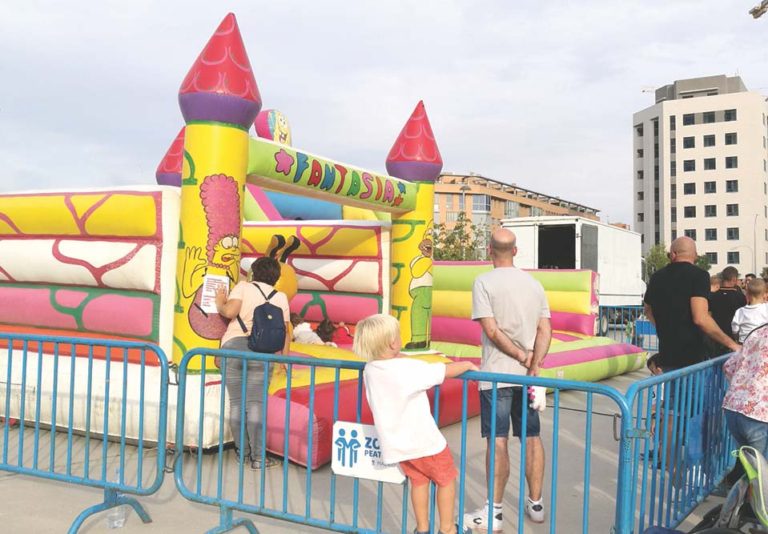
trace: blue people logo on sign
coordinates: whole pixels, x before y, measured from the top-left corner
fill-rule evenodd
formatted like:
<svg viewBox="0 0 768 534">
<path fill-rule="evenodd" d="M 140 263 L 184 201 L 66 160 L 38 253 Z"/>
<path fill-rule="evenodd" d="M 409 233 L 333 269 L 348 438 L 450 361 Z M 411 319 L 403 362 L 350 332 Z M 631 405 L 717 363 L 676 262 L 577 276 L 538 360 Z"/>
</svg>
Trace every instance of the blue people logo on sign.
<svg viewBox="0 0 768 534">
<path fill-rule="evenodd" d="M 352 430 L 349 439 L 346 438 L 346 430 L 342 428 L 338 431 L 339 436 L 334 443 L 337 447 L 337 459 L 341 464 L 343 466 L 353 467 L 357 461 L 358 452 L 357 451 L 361 446 L 360 442 L 357 438 L 358 434 L 357 430 Z M 347 458 L 347 450 L 349 454 Z"/>
</svg>

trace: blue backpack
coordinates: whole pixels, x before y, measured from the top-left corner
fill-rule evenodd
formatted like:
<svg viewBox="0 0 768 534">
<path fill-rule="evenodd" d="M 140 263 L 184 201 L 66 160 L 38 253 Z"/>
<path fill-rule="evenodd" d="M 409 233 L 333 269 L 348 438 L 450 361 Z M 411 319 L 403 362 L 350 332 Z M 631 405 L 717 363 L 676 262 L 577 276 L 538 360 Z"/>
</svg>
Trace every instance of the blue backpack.
<svg viewBox="0 0 768 534">
<path fill-rule="evenodd" d="M 270 299 L 278 292 L 274 289 L 267 297 L 258 284 L 252 284 L 257 288 L 266 301 L 254 309 L 251 333 L 248 337 L 248 348 L 252 351 L 260 353 L 276 353 L 282 350 L 285 344 L 286 332 L 284 314 L 281 308 L 270 303 Z M 241 318 L 237 317 L 243 332 L 247 332 L 247 328 Z"/>
</svg>

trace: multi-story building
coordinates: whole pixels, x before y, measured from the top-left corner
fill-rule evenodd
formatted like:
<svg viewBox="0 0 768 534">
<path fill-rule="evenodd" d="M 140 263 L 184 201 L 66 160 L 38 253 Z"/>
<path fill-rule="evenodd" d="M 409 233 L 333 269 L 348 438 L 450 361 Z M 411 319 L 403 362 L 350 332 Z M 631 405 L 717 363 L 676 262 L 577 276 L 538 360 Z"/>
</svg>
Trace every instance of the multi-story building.
<svg viewBox="0 0 768 534">
<path fill-rule="evenodd" d="M 486 235 L 504 219 L 518 217 L 545 215 L 576 215 L 596 220 L 599 210 L 573 202 L 520 187 L 514 184 L 507 184 L 472 173 L 467 175 L 447 173 L 439 176 L 435 186 L 434 221 L 436 225 L 442 223 L 451 228 L 462 211 L 465 215 L 466 219 L 483 231 Z"/>
<path fill-rule="evenodd" d="M 748 90 L 740 78 L 721 75 L 675 81 L 656 90 L 656 104 L 633 115 L 633 183 L 634 229 L 642 234 L 643 252 L 660 243 L 668 244 L 678 236 L 687 235 L 696 240 L 699 254 L 706 254 L 715 273 L 728 265 L 735 265 L 741 273 L 760 271 L 768 262 L 768 104 L 764 95 Z"/>
</svg>

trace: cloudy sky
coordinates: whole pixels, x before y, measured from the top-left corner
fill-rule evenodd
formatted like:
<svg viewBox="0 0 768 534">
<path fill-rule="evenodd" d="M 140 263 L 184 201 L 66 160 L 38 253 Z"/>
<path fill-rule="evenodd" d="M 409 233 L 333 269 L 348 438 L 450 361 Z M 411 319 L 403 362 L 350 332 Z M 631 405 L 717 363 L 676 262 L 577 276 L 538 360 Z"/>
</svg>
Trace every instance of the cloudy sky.
<svg viewBox="0 0 768 534">
<path fill-rule="evenodd" d="M 226 12 L 235 12 L 266 108 L 279 108 L 291 121 L 295 146 L 348 163 L 383 171 L 386 154 L 418 99 L 424 99 L 443 157 L 445 172 L 472 172 L 592 206 L 613 222 L 631 220 L 631 113 L 653 104 L 653 94 L 644 91 L 679 79 L 716 74 L 740 74 L 749 89 L 768 95 L 768 16 L 754 21 L 746 12 L 759 0 L 584 0 L 571 2 L 513 1 L 246 1 L 224 2 L 117 0 L 67 2 L 27 0 L 0 4 L 0 191 L 152 184 L 156 167 L 182 123 L 176 95 L 182 79 Z"/>
</svg>

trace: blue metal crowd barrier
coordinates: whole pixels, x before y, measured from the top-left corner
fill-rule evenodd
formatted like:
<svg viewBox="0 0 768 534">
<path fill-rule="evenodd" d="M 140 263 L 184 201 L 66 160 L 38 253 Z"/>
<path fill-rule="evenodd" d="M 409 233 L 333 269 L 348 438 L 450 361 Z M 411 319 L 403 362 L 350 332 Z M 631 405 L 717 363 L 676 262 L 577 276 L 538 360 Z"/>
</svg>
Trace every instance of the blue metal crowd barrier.
<svg viewBox="0 0 768 534">
<path fill-rule="evenodd" d="M 311 372 L 307 405 L 311 420 L 315 404 L 316 374 L 321 367 L 333 369 L 333 420 L 338 419 L 341 370 L 352 370 L 356 384 L 355 421 L 362 421 L 362 362 L 312 359 L 220 350 L 195 349 L 187 353 L 180 363 L 176 434 L 178 451 L 182 450 L 186 422 L 197 418 L 198 444 L 202 444 L 204 420 L 214 412 L 218 413 L 219 444 L 206 459 L 201 446 L 187 444 L 191 454 L 178 454 L 174 468 L 176 485 L 181 494 L 191 501 L 216 506 L 220 509 L 220 524 L 209 532 L 224 532 L 242 525 L 254 534 L 257 529 L 248 518 L 233 518 L 232 511 L 251 513 L 340 532 L 409 532 L 408 487 L 334 475 L 328 468 L 313 470 L 284 462 L 279 469 L 266 470 L 250 475 L 244 464 L 244 421 L 241 417 L 241 443 L 234 451 L 224 447 L 226 426 L 225 388 L 206 406 L 204 390 L 213 373 L 204 368 L 190 372 L 190 362 L 196 370 L 201 358 L 220 357 L 222 383 L 226 383 L 227 375 L 237 369 L 242 386 L 240 412 L 245 412 L 245 386 L 248 372 L 258 372 L 268 376 L 275 365 L 285 365 L 288 375 L 285 393 L 285 412 L 276 417 L 288 430 L 291 419 L 292 386 L 290 377 L 295 367 L 308 366 Z M 605 483 L 594 491 L 615 494 L 628 483 L 629 469 L 619 470 L 617 482 L 613 466 L 609 477 L 592 478 L 593 458 L 602 463 L 606 447 L 612 447 L 619 463 L 630 464 L 629 450 L 609 435 L 602 436 L 598 453 L 592 447 L 594 417 L 620 414 L 621 436 L 630 436 L 632 420 L 627 400 L 619 391 L 605 385 L 545 378 L 469 372 L 461 376 L 461 397 L 450 400 L 461 404 L 461 422 L 458 426 L 459 444 L 449 438 L 460 472 L 457 488 L 459 524 L 463 523 L 463 511 L 483 504 L 494 479 L 485 480 L 484 455 L 468 457 L 467 439 L 474 439 L 484 445 L 477 428 L 469 435 L 468 400 L 478 393 L 469 385 L 478 380 L 492 382 L 491 396 L 497 397 L 500 383 L 524 387 L 539 385 L 553 390 L 551 417 L 547 416 L 543 431 L 548 447 L 549 490 L 545 497 L 549 510 L 550 532 L 556 532 L 558 521 L 558 504 L 564 502 L 570 511 L 581 508 L 580 527 L 583 533 L 599 531 L 595 524 L 602 521 L 607 529 L 628 512 L 619 507 L 605 517 L 590 517 L 590 507 L 594 506 L 593 488 Z M 581 462 L 572 455 L 573 441 L 566 445 L 567 462 L 560 461 L 563 448 L 561 443 L 562 411 L 569 411 L 568 423 L 572 425 L 576 417 L 583 417 L 583 422 L 574 433 L 582 439 L 584 449 Z M 504 518 L 507 524 L 515 524 L 519 533 L 524 531 L 524 471 L 520 470 L 517 512 Z M 199 372 L 200 403 L 196 414 L 185 413 L 186 401 L 190 394 L 189 377 Z M 523 467 L 526 463 L 526 410 L 522 410 L 523 434 L 519 448 L 512 439 L 509 452 Z M 570 474 L 577 468 L 581 491 L 575 496 L 573 487 L 557 488 L 562 468 Z M 436 388 L 433 405 L 435 418 L 446 400 L 440 388 Z M 272 451 L 282 455 L 288 450 L 291 431 L 284 431 L 281 449 Z M 319 446 L 310 430 L 306 457 L 311 459 L 313 447 Z M 266 429 L 274 424 L 265 419 L 260 427 L 263 444 L 267 441 Z M 570 518 L 560 518 L 560 525 L 569 532 L 575 531 Z M 612 412 L 599 414 L 593 409 L 599 399 Z M 256 364 L 251 366 L 226 366 L 229 358 Z M 259 392 L 262 407 L 267 405 L 266 387 Z M 491 474 L 496 461 L 495 449 L 491 449 Z M 325 489 L 326 500 L 315 498 L 321 489 Z M 496 437 L 495 420 L 492 416 L 491 436 Z M 360 507 L 362 492 L 366 495 L 367 506 Z M 434 523 L 435 511 L 433 506 L 429 515 Z M 447 428 L 453 437 L 458 430 Z M 262 462 L 268 457 L 262 450 Z"/>
<path fill-rule="evenodd" d="M 631 483 L 622 490 L 625 498 L 632 497 L 627 506 L 628 514 L 622 518 L 622 532 L 633 532 L 632 525 L 638 526 L 634 532 L 643 532 L 647 526 L 673 527 L 680 523 L 719 483 L 733 464 L 731 452 L 735 446 L 725 424 L 722 403 L 727 387 L 723 369 L 727 355 L 703 363 L 651 377 L 635 383 L 627 390 L 626 397 L 633 414 L 634 440 L 626 442 L 631 448 L 631 476 L 624 477 Z"/>
<path fill-rule="evenodd" d="M 719 482 L 730 465 L 731 443 L 720 408 L 725 389 L 721 358 L 634 383 L 625 394 L 607 385 L 534 377 L 472 372 L 460 376 L 460 388 L 435 387 L 432 410 L 436 419 L 449 403 L 460 403 L 460 424 L 443 428 L 458 464 L 457 519 L 463 528 L 463 513 L 483 504 L 493 484 L 496 449 L 490 449 L 490 480 L 485 477 L 485 445 L 479 434 L 478 421 L 469 417 L 470 401 L 476 400 L 476 381 L 492 382 L 491 397 L 497 400 L 501 385 L 540 386 L 550 389 L 549 410 L 542 416 L 542 434 L 548 460 L 544 494 L 550 531 L 638 533 L 650 525 L 675 526 Z M 0 371 L 0 414 L 3 418 L 1 470 L 103 489 L 105 501 L 82 512 L 68 530 L 73 534 L 91 514 L 124 504 L 132 506 L 146 523 L 150 518 L 131 495 L 151 495 L 163 482 L 167 417 L 168 367 L 164 353 L 154 345 L 105 340 L 1 334 Z M 292 385 L 293 370 L 304 369 L 310 380 L 304 391 L 307 431 L 306 458 L 311 466 L 314 450 L 324 445 L 313 428 L 338 421 L 341 410 L 356 423 L 368 418 L 363 409 L 362 362 L 302 358 L 218 350 L 193 349 L 180 363 L 176 431 L 175 485 L 185 498 L 220 508 L 220 524 L 209 532 L 225 532 L 241 524 L 254 534 L 257 530 L 250 519 L 233 517 L 234 510 L 340 532 L 407 532 L 411 522 L 408 484 L 389 484 L 337 475 L 325 466 L 315 470 L 283 462 L 278 468 L 251 475 L 246 466 L 242 438 L 237 452 L 228 449 L 227 372 L 234 372 L 224 363 L 220 374 L 189 363 L 211 356 L 249 362 L 254 365 L 237 367 L 241 385 L 241 413 L 244 409 L 249 371 L 269 376 L 274 367 L 285 366 L 286 382 L 279 414 L 265 411 L 261 442 L 265 443 L 270 416 L 285 429 L 271 451 L 283 456 L 294 444 L 292 417 L 299 407 L 290 400 L 299 393 Z M 527 410 L 521 410 L 523 437 L 510 440 L 511 479 L 518 472 L 517 491 L 509 485 L 505 526 L 524 532 L 526 483 L 524 466 L 529 453 L 526 432 Z M 144 433 L 156 416 L 157 456 L 153 470 Z M 204 432 L 212 420 L 218 425 L 218 444 L 209 456 L 204 453 Z M 617 435 L 593 431 L 597 417 L 609 417 L 619 424 Z M 314 416 L 319 391 L 332 402 L 328 422 Z M 196 421 L 196 440 L 185 439 L 185 424 Z M 616 509 L 606 513 L 606 496 L 616 495 Z M 223 384 L 215 399 L 205 393 L 207 386 Z M 85 438 L 83 450 L 72 447 L 76 434 Z M 434 526 L 436 513 L 433 497 L 429 518 Z M 496 435 L 495 417 L 491 416 L 491 442 Z M 262 406 L 267 406 L 267 390 L 260 390 Z M 267 451 L 261 451 L 260 463 L 268 461 Z M 342 387 L 355 394 L 340 397 Z M 579 482 L 562 487 L 565 478 Z M 128 426 L 138 423 L 133 434 Z"/>
<path fill-rule="evenodd" d="M 104 489 L 104 501 L 85 510 L 76 517 L 68 532 L 75 533 L 89 516 L 116 506 L 130 505 L 145 523 L 152 521 L 139 502 L 129 495 L 145 496 L 157 492 L 163 481 L 166 444 L 168 369 L 167 359 L 162 350 L 153 344 L 94 339 L 14 334 L 0 334 L 0 372 L 0 412 L 3 418 L 0 470 L 73 484 Z M 145 442 L 145 421 L 156 417 L 156 459 L 154 470 L 144 465 L 150 444 Z M 73 447 L 74 436 L 83 436 L 85 443 L 82 449 Z M 129 438 L 128 426 L 135 422 L 136 437 Z M 158 370 L 152 378 L 147 371 L 153 368 Z M 66 452 L 60 462 L 62 447 Z M 137 446 L 128 449 L 129 441 Z"/>
<path fill-rule="evenodd" d="M 636 345 L 652 353 L 658 351 L 658 339 L 654 325 L 644 316 L 643 306 L 638 305 L 631 306 L 600 306 L 597 324 L 598 335 L 606 336 L 621 342 Z"/>
</svg>

